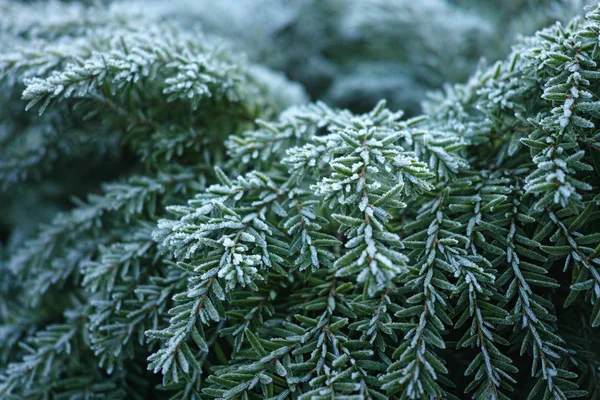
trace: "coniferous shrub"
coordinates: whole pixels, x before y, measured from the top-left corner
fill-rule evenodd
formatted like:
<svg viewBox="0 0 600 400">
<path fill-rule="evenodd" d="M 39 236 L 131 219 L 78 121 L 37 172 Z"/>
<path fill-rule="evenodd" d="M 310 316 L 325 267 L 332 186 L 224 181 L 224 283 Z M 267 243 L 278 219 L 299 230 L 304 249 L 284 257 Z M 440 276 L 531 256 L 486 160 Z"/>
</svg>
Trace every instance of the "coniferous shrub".
<svg viewBox="0 0 600 400">
<path fill-rule="evenodd" d="M 309 101 L 302 87 L 276 72 L 245 60 L 234 47 L 174 22 L 163 22 L 164 14 L 140 11 L 117 3 L 106 6 L 48 2 L 46 20 L 30 14 L 36 5 L 2 3 L 0 34 L 0 222 L 4 238 L 0 251 L 0 392 L 1 399 L 165 398 L 204 399 L 533 399 L 600 398 L 600 299 L 600 132 L 600 4 L 565 25 L 558 23 L 518 41 L 505 60 L 477 69 L 465 84 L 450 84 L 424 102 L 421 116 L 405 117 L 381 101 L 365 114 Z"/>
</svg>

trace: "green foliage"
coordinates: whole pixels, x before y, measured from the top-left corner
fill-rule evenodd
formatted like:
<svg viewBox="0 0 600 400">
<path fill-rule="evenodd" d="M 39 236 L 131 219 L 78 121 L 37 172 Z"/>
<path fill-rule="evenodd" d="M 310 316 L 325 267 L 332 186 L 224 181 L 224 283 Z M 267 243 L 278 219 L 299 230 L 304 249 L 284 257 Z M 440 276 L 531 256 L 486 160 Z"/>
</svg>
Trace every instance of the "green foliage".
<svg viewBox="0 0 600 400">
<path fill-rule="evenodd" d="M 234 50 L 173 21 L 160 21 L 164 14 L 137 13 L 117 3 L 109 6 L 49 2 L 49 21 L 22 15 L 33 6 L 0 4 L 6 24 L 0 25 L 0 103 L 0 200 L 8 238 L 0 247 L 0 399 L 152 398 L 219 399 L 561 399 L 581 397 L 599 400 L 600 242 L 597 225 L 600 214 L 600 137 L 595 128 L 600 122 L 600 4 L 564 26 L 559 23 L 517 43 L 506 60 L 477 70 L 466 83 L 446 87 L 424 104 L 422 116 L 405 118 L 382 101 L 364 114 L 307 101 L 302 88 L 270 70 L 247 62 Z M 374 0 L 367 22 L 374 29 L 383 4 Z"/>
</svg>

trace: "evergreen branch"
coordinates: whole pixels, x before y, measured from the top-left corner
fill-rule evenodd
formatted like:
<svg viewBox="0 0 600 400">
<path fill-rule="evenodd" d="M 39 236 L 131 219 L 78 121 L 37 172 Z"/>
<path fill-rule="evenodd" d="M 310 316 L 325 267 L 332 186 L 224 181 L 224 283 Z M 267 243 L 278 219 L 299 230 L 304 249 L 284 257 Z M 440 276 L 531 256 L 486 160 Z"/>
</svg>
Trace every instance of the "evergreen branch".
<svg viewBox="0 0 600 400">
<path fill-rule="evenodd" d="M 419 239 L 419 248 L 423 249 L 418 256 L 417 263 L 401 279 L 412 295 L 406 301 L 407 305 L 395 314 L 398 318 L 410 320 L 399 327 L 406 331 L 404 341 L 395 351 L 393 357 L 399 359 L 388 367 L 386 375 L 380 378 L 384 383 L 383 387 L 390 395 L 400 392 L 402 398 L 418 399 L 429 397 L 445 397 L 450 395 L 444 391 L 437 381 L 445 382 L 443 377 L 448 371 L 439 355 L 435 354 L 434 349 L 443 349 L 447 346 L 441 336 L 444 326 L 452 324 L 450 318 L 451 309 L 447 299 L 456 288 L 448 279 L 447 275 L 456 273 L 458 265 L 464 262 L 464 250 L 455 247 L 464 239 L 445 229 L 454 227 L 456 223 L 444 217 L 444 212 L 449 194 L 449 190 L 443 190 L 439 197 L 425 204 L 421 209 L 421 215 L 417 218 L 431 221 L 425 231 L 407 238 L 408 243 Z"/>
</svg>

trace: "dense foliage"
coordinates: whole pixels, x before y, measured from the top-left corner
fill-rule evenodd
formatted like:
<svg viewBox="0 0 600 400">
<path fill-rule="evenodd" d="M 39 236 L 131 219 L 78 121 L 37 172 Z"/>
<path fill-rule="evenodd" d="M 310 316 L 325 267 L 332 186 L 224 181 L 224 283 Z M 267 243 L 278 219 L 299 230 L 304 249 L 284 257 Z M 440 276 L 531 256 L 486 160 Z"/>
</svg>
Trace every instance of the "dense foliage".
<svg viewBox="0 0 600 400">
<path fill-rule="evenodd" d="M 107 6 L 53 1 L 43 5 L 0 1 L 0 229 L 0 399 L 170 398 L 184 399 L 533 399 L 600 398 L 600 191 L 600 5 L 589 6 L 584 16 L 540 30 L 533 36 L 519 39 L 504 60 L 476 69 L 466 83 L 450 85 L 430 96 L 416 117 L 413 100 L 407 101 L 408 117 L 382 100 L 363 113 L 371 95 L 393 92 L 384 79 L 418 81 L 415 74 L 391 67 L 380 58 L 411 25 L 420 27 L 409 68 L 426 76 L 445 67 L 465 73 L 475 58 L 454 48 L 418 46 L 430 40 L 423 26 L 429 15 L 455 15 L 464 29 L 448 39 L 460 44 L 476 31 L 498 32 L 477 19 L 486 1 L 468 11 L 469 2 L 424 1 L 422 16 L 402 26 L 382 23 L 387 6 L 405 10 L 410 2 L 400 1 L 305 2 L 294 17 L 310 18 L 309 10 L 324 18 L 361 18 L 381 40 L 362 46 L 343 35 L 331 35 L 348 47 L 321 42 L 347 56 L 328 58 L 342 70 L 353 47 L 364 49 L 362 61 L 385 73 L 378 93 L 357 71 L 356 86 L 365 82 L 369 96 L 356 101 L 356 89 L 330 68 L 345 96 L 332 96 L 329 82 L 319 95 L 336 103 L 356 106 L 354 111 L 309 100 L 302 86 L 259 64 L 259 58 L 297 78 L 290 68 L 308 47 L 290 48 L 286 63 L 272 59 L 277 40 L 260 50 L 249 45 L 250 62 L 237 50 L 252 38 L 223 40 L 214 35 L 220 16 L 215 13 L 205 36 L 192 28 L 190 14 L 165 21 L 168 11 L 116 3 Z M 316 26 L 295 25 L 284 44 L 303 43 L 303 32 Z M 46 10 L 46 20 L 33 12 L 37 6 Z M 404 102 L 402 94 L 393 94 L 393 105 Z"/>
</svg>

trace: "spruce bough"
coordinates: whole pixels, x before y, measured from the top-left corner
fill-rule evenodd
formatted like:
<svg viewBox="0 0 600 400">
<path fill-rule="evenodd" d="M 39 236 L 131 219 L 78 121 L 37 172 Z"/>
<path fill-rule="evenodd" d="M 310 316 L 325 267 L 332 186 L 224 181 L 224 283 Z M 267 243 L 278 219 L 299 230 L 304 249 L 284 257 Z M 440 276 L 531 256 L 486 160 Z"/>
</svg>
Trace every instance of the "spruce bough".
<svg viewBox="0 0 600 400">
<path fill-rule="evenodd" d="M 274 72 L 247 62 L 212 39 L 157 21 L 151 28 L 116 18 L 112 8 L 99 8 L 92 20 L 68 19 L 23 30 L 11 25 L 3 28 L 0 67 L 3 91 L 2 132 L 0 201 L 16 210 L 21 196 L 38 199 L 40 212 L 56 216 L 33 235 L 24 221 L 16 224 L 10 241 L 1 247 L 0 397 L 9 399 L 66 398 L 312 399 L 562 399 L 580 397 L 599 400 L 600 236 L 598 232 L 600 169 L 600 5 L 565 26 L 558 23 L 518 42 L 506 60 L 478 70 L 467 83 L 446 87 L 423 105 L 423 116 L 407 118 L 381 101 L 370 111 L 360 115 L 319 102 L 307 103 L 303 89 Z M 50 202 L 44 182 L 73 196 L 89 193 L 66 212 Z M 106 169 L 106 164 L 119 166 L 92 179 L 86 173 Z M 88 169 L 73 172 L 69 166 L 84 162 Z"/>
</svg>

